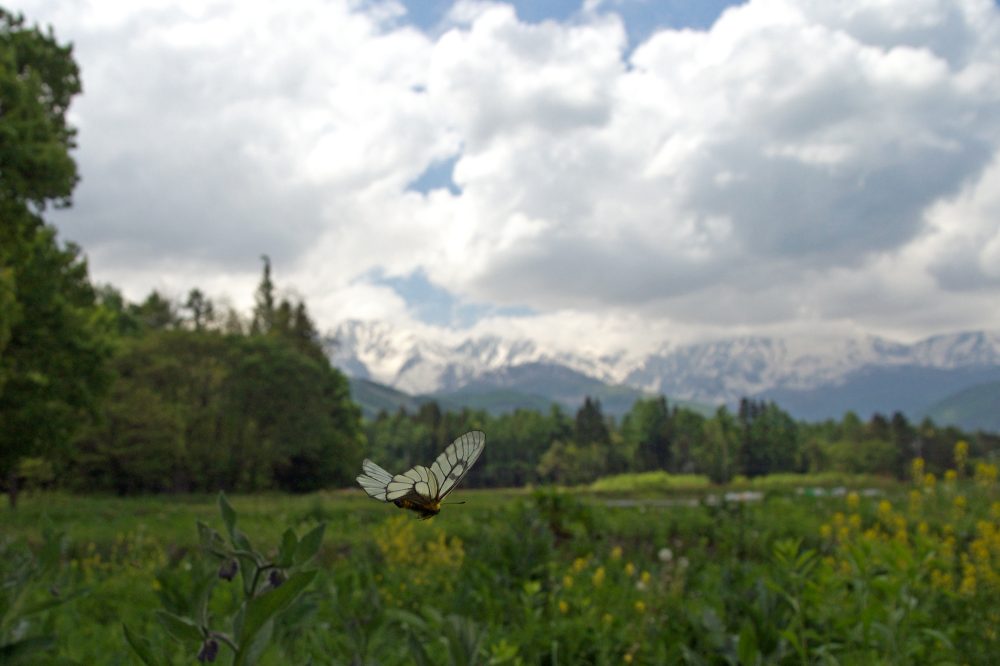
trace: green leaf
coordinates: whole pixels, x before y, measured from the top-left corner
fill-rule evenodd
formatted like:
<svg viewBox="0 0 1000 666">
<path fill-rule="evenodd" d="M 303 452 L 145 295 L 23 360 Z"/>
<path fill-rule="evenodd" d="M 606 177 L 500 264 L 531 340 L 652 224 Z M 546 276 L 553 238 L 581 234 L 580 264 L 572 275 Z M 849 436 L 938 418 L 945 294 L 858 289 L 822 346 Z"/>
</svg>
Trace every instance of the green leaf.
<svg viewBox="0 0 1000 666">
<path fill-rule="evenodd" d="M 200 628 L 192 621 L 162 610 L 157 610 L 155 614 L 157 619 L 168 633 L 176 639 L 182 641 L 200 642 L 204 640 L 204 634 Z"/>
<path fill-rule="evenodd" d="M 127 625 L 123 624 L 122 626 L 126 640 L 133 651 L 142 661 L 147 666 L 158 666 L 162 663 L 154 656 L 151 646 L 145 638 L 133 633 Z"/>
<path fill-rule="evenodd" d="M 232 533 L 232 542 L 236 548 L 248 552 L 252 552 L 253 548 L 246 534 L 235 528 Z"/>
<path fill-rule="evenodd" d="M 289 528 L 282 534 L 282 541 L 276 563 L 279 568 L 287 568 L 292 565 L 298 544 L 298 540 L 293 530 Z"/>
<path fill-rule="evenodd" d="M 412 627 L 422 631 L 427 630 L 427 621 L 412 612 L 401 609 L 387 609 L 384 614 L 388 619 L 393 620 L 405 626 Z"/>
<path fill-rule="evenodd" d="M 53 649 L 56 645 L 54 636 L 39 636 L 24 639 L 10 643 L 0 645 L 0 663 L 7 664 L 14 664 L 20 659 L 32 655 L 36 653 Z"/>
<path fill-rule="evenodd" d="M 218 532 L 201 521 L 197 521 L 197 527 L 202 548 L 218 556 L 226 557 L 229 553 L 229 549 L 224 539 Z"/>
<path fill-rule="evenodd" d="M 739 636 L 737 651 L 740 664 L 748 665 L 759 662 L 759 652 L 755 630 L 751 623 L 745 622 Z"/>
<path fill-rule="evenodd" d="M 196 574 L 195 585 L 192 596 L 196 616 L 195 620 L 199 626 L 208 626 L 208 606 L 212 591 L 219 580 L 217 570 L 211 570 L 203 571 L 200 575 Z"/>
<path fill-rule="evenodd" d="M 248 598 L 254 594 L 255 590 L 251 589 L 257 576 L 258 567 L 256 559 L 249 555 L 238 554 L 237 559 L 239 562 L 239 571 L 245 595 Z"/>
<path fill-rule="evenodd" d="M 432 663 L 423 647 L 423 646 L 412 631 L 407 631 L 408 635 L 410 650 L 412 656 L 415 664 L 418 666 L 430 666 Z"/>
<path fill-rule="evenodd" d="M 231 538 L 235 541 L 235 526 L 237 517 L 235 511 L 229 503 L 223 492 L 219 492 L 218 503 L 223 522 Z"/>
<path fill-rule="evenodd" d="M 290 605 L 312 581 L 317 572 L 313 571 L 295 573 L 279 587 L 270 590 L 249 600 L 246 606 L 246 611 L 240 630 L 239 643 L 241 647 L 241 653 L 252 644 L 257 634 L 270 619 Z M 236 663 L 243 663 L 238 657 Z"/>
<path fill-rule="evenodd" d="M 929 628 L 922 629 L 922 633 L 933 638 L 938 641 L 949 650 L 954 650 L 955 648 L 953 643 L 950 637 L 941 631 Z"/>
<path fill-rule="evenodd" d="M 318 552 L 322 542 L 326 525 L 322 523 L 316 527 L 305 535 L 299 542 L 294 555 L 294 564 L 298 566 L 305 564 L 314 558 Z"/>
<path fill-rule="evenodd" d="M 64 604 L 75 599 L 89 594 L 89 589 L 80 589 L 58 597 L 54 597 L 23 607 L 19 614 L 22 617 L 41 612 Z"/>
<path fill-rule="evenodd" d="M 269 645 L 270 644 L 273 632 L 274 618 L 267 621 L 250 644 L 242 646 L 234 661 L 234 666 L 250 666 L 256 663 Z"/>
</svg>

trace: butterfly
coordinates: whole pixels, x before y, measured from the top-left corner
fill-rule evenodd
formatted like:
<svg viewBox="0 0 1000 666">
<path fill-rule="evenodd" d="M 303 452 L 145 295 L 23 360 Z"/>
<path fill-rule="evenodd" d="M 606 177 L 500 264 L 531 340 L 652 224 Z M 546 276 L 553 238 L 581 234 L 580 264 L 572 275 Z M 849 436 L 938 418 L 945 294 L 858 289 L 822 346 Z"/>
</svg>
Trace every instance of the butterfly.
<svg viewBox="0 0 1000 666">
<path fill-rule="evenodd" d="M 416 466 L 404 473 L 393 475 L 369 459 L 364 460 L 362 466 L 363 473 L 357 477 L 357 481 L 370 497 L 385 502 L 393 502 L 397 507 L 414 511 L 424 520 L 439 514 L 442 499 L 448 495 L 462 479 L 484 450 L 485 434 L 480 431 L 472 431 L 461 436 L 451 443 L 429 468 L 421 465 Z"/>
</svg>

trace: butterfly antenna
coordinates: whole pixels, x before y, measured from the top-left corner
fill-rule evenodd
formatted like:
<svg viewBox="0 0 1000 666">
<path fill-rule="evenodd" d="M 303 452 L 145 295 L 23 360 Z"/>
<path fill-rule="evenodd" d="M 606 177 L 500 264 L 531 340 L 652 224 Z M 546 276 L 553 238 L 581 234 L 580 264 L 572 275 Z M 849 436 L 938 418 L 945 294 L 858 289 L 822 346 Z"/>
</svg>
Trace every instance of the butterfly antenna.
<svg viewBox="0 0 1000 666">
<path fill-rule="evenodd" d="M 460 504 L 465 504 L 466 502 L 467 501 L 463 501 L 459 502 L 444 502 L 443 504 L 451 505 Z"/>
</svg>

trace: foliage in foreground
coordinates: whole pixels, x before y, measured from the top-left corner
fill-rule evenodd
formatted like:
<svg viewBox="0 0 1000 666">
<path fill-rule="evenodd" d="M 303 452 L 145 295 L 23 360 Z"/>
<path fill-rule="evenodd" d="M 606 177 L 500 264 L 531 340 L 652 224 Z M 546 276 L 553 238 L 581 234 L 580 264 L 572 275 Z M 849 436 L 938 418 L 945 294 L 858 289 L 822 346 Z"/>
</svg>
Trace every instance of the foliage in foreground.
<svg viewBox="0 0 1000 666">
<path fill-rule="evenodd" d="M 637 501 L 629 506 L 576 493 L 542 490 L 530 495 L 466 492 L 468 501 L 425 523 L 356 496 L 235 498 L 241 526 L 258 540 L 282 542 L 283 524 L 303 534 L 327 522 L 327 540 L 318 553 L 316 578 L 289 609 L 275 615 L 270 641 L 259 653 L 260 664 L 303 663 L 553 664 L 562 663 L 986 663 L 999 650 L 1000 602 L 1000 504 L 995 465 L 969 462 L 960 445 L 956 469 L 939 478 L 917 468 L 918 483 L 881 489 L 863 488 L 813 497 L 789 489 L 770 491 L 758 502 Z M 22 635 L 52 635 L 53 654 L 81 663 L 117 663 L 108 656 L 121 652 L 123 618 L 161 663 L 188 663 L 214 631 L 235 635 L 228 620 L 246 599 L 246 588 L 218 583 L 219 564 L 239 549 L 231 539 L 206 568 L 204 551 L 186 537 L 194 518 L 206 519 L 211 508 L 202 502 L 170 506 L 130 499 L 128 513 L 113 503 L 89 501 L 87 510 L 124 521 L 120 537 L 103 520 L 75 526 L 77 544 L 66 542 L 60 574 L 66 591 L 87 587 L 90 593 L 30 617 Z M 193 619 L 194 631 L 181 643 L 166 635 L 155 610 Z M 202 575 L 216 581 L 204 624 L 191 609 Z M 287 546 L 259 552 L 263 566 L 279 561 Z M 224 662 L 233 653 L 221 645 L 217 657 Z M 241 562 L 241 572 L 257 565 Z M 33 534 L 26 522 L 18 531 Z"/>
<path fill-rule="evenodd" d="M 236 527 L 237 513 L 221 493 L 218 506 L 229 538 L 228 542 L 215 530 L 199 521 L 198 530 L 204 554 L 217 560 L 199 568 L 193 576 L 193 587 L 188 595 L 176 594 L 170 599 L 172 610 L 159 609 L 155 615 L 163 628 L 174 638 L 187 646 L 192 652 L 197 648 L 198 661 L 213 662 L 219 657 L 220 645 L 231 650 L 233 666 L 248 666 L 256 663 L 274 635 L 276 617 L 294 607 L 297 600 L 316 575 L 316 570 L 308 567 L 319 550 L 325 526 L 321 524 L 299 539 L 290 527 L 283 533 L 277 556 L 272 559 L 253 547 L 247 535 Z M 210 611 L 214 588 L 219 580 L 233 581 L 238 572 L 241 580 L 241 600 L 230 606 L 228 614 L 215 608 Z M 165 663 L 156 653 L 149 641 L 126 625 L 123 627 L 126 640 L 146 666 L 156 666 Z M 232 627 L 229 631 L 212 627 Z"/>
</svg>

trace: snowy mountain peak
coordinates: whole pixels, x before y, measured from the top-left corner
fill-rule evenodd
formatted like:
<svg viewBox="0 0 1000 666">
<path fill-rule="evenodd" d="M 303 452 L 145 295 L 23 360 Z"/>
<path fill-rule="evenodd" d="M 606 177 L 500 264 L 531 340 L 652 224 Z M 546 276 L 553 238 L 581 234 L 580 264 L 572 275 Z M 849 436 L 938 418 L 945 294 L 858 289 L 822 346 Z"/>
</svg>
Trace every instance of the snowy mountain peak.
<svg viewBox="0 0 1000 666">
<path fill-rule="evenodd" d="M 450 340 L 439 337 L 422 337 L 412 332 L 396 330 L 384 322 L 355 320 L 342 323 L 326 346 L 332 362 L 352 376 L 369 379 L 415 394 L 457 390 L 479 379 L 530 363 L 543 363 L 568 368 L 598 380 L 685 399 L 714 403 L 731 403 L 743 396 L 753 396 L 777 389 L 802 390 L 841 383 L 853 373 L 872 367 L 916 367 L 946 369 L 1000 365 L 1000 333 L 970 332 L 936 336 L 913 344 L 904 344 L 873 336 L 819 340 L 799 337 L 779 338 L 748 336 L 683 345 L 664 343 L 654 352 L 638 359 L 622 352 L 600 356 L 546 349 L 529 339 L 507 339 L 493 335 Z"/>
</svg>

